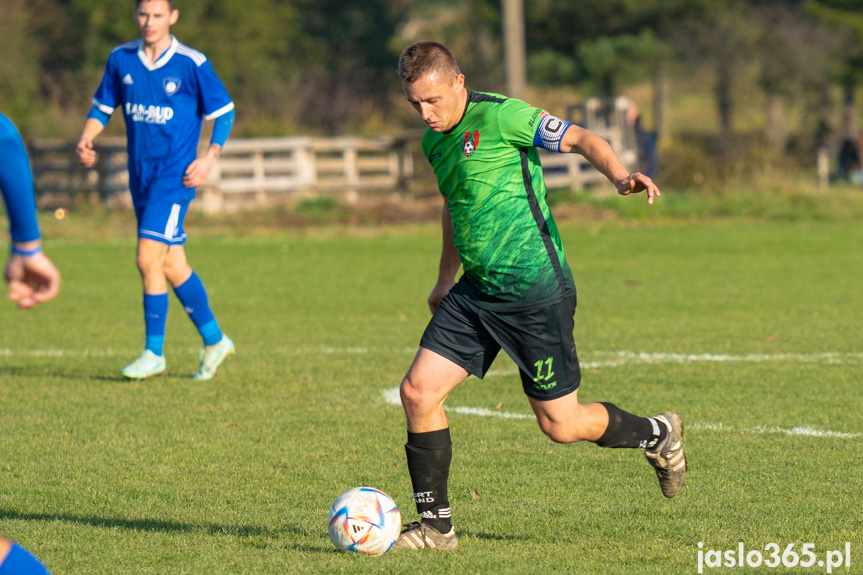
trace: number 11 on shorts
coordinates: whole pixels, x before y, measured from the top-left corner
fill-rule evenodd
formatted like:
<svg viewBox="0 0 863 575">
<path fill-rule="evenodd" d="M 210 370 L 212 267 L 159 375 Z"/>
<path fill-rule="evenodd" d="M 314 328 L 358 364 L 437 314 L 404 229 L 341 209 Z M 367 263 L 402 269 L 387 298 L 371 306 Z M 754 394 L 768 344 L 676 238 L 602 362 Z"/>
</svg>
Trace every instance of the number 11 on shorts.
<svg viewBox="0 0 863 575">
<path fill-rule="evenodd" d="M 551 379 L 554 375 L 552 368 L 553 357 L 550 357 L 545 360 L 541 360 L 537 361 L 534 365 L 537 371 L 537 375 L 533 379 L 534 382 L 537 382 L 541 380 L 547 381 Z M 543 369 L 544 365 L 547 369 L 547 374 L 543 376 Z"/>
</svg>

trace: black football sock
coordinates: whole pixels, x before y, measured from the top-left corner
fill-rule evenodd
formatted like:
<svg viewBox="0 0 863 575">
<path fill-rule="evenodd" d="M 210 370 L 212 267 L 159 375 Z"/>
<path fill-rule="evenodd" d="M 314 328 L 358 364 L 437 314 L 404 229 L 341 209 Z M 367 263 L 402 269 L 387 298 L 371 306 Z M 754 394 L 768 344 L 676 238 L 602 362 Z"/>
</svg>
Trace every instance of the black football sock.
<svg viewBox="0 0 863 575">
<path fill-rule="evenodd" d="M 599 447 L 620 448 L 651 448 L 662 442 L 668 434 L 667 426 L 653 418 L 646 418 L 637 416 L 622 410 L 610 403 L 602 402 L 603 406 L 608 410 L 609 422 L 606 430 L 596 442 Z"/>
<path fill-rule="evenodd" d="M 447 487 L 450 464 L 452 459 L 452 448 L 449 428 L 435 431 L 420 433 L 408 432 L 408 441 L 405 446 L 409 471 L 411 478 L 417 511 L 422 517 L 422 521 L 442 533 L 447 533 L 452 528 L 450 506 L 448 500 Z"/>
</svg>

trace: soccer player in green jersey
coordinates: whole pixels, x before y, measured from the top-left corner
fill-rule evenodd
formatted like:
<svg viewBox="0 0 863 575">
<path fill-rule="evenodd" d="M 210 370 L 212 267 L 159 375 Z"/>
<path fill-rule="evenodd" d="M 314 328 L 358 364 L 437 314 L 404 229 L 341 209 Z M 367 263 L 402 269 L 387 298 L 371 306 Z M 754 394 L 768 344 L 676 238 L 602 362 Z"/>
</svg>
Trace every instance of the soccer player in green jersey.
<svg viewBox="0 0 863 575">
<path fill-rule="evenodd" d="M 446 491 L 452 452 L 449 430 L 443 404 L 449 393 L 470 375 L 482 378 L 502 348 L 519 367 L 524 389 L 542 431 L 557 443 L 588 440 L 602 447 L 640 448 L 654 467 L 664 496 L 673 498 L 683 485 L 686 470 L 682 419 L 672 411 L 650 418 L 636 416 L 608 403 L 578 403 L 580 371 L 573 335 L 576 289 L 547 200 L 537 146 L 557 152 L 581 154 L 613 183 L 621 196 L 644 192 L 651 205 L 661 192 L 648 176 L 628 171 L 607 142 L 599 136 L 516 99 L 468 90 L 455 58 L 447 48 L 435 42 L 418 42 L 403 50 L 398 68 L 406 97 L 428 126 L 421 145 L 435 172 L 445 202 L 442 214 L 443 243 L 438 279 L 428 299 L 433 316 L 422 337 L 419 350 L 399 389 L 407 420 L 407 461 L 420 521 L 406 525 L 394 547 L 452 549 L 458 546 Z M 460 267 L 465 271 L 457 283 L 455 278 Z"/>
</svg>

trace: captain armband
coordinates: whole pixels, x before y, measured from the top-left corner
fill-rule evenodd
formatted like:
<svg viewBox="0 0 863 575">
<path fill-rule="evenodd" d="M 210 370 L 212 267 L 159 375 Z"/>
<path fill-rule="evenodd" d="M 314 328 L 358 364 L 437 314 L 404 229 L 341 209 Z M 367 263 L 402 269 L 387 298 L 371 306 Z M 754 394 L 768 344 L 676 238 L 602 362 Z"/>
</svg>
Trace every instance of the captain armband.
<svg viewBox="0 0 863 575">
<path fill-rule="evenodd" d="M 535 147 L 540 147 L 555 152 L 560 152 L 561 143 L 564 135 L 567 130 L 572 124 L 557 117 L 544 112 L 535 134 L 533 143 Z"/>
</svg>

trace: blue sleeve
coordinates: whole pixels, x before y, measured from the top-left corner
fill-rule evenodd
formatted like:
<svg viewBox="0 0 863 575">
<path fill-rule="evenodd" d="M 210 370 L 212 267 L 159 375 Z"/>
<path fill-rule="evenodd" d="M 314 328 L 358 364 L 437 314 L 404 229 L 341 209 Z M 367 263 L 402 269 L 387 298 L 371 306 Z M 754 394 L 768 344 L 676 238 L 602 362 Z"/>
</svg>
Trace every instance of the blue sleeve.
<svg viewBox="0 0 863 575">
<path fill-rule="evenodd" d="M 88 119 L 92 118 L 98 120 L 103 126 L 107 126 L 110 118 L 110 114 L 103 112 L 100 107 L 94 104 L 87 116 Z"/>
<path fill-rule="evenodd" d="M 216 119 L 234 109 L 234 104 L 224 85 L 215 72 L 209 60 L 205 60 L 201 65 L 196 67 L 197 82 L 199 87 L 199 104 L 202 111 L 203 119 L 207 121 Z"/>
<path fill-rule="evenodd" d="M 93 98 L 92 102 L 94 107 L 109 117 L 114 111 L 117 105 L 121 100 L 121 94 L 120 89 L 121 85 L 116 76 L 115 67 L 115 52 L 108 58 L 102 80 Z"/>
<path fill-rule="evenodd" d="M 232 128 L 235 118 L 235 112 L 233 109 L 216 119 L 213 128 L 213 132 L 210 142 L 224 147 Z"/>
<path fill-rule="evenodd" d="M 30 163 L 23 141 L 17 129 L 9 119 L 0 114 L 0 185 L 10 223 L 10 233 L 13 242 L 24 242 L 40 239 L 41 235 L 36 216 L 36 207 L 34 187 Z"/>
</svg>

